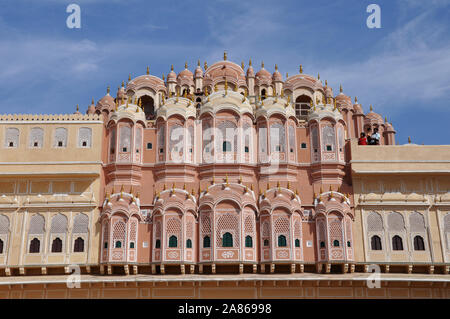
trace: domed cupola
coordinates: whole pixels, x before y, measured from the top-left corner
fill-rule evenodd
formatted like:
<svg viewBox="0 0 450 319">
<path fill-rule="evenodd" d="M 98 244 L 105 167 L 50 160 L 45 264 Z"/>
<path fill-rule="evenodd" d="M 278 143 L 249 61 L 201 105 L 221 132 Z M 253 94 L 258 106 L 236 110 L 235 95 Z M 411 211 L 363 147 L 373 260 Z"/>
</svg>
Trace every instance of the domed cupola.
<svg viewBox="0 0 450 319">
<path fill-rule="evenodd" d="M 332 88 L 328 86 L 327 80 L 325 80 L 325 87 L 324 85 L 323 89 L 325 93 L 325 97 L 327 98 L 332 97 L 334 96 Z"/>
<path fill-rule="evenodd" d="M 337 106 L 341 109 L 345 109 L 349 110 L 353 109 L 353 104 L 350 97 L 343 93 L 342 85 L 340 85 L 340 93 L 335 97 Z"/>
<path fill-rule="evenodd" d="M 185 69 L 179 73 L 177 77 L 177 81 L 178 85 L 182 86 L 187 85 L 187 86 L 191 86 L 194 84 L 193 79 L 193 74 L 188 68 L 187 62 L 185 62 Z"/>
<path fill-rule="evenodd" d="M 254 70 L 252 66 L 252 62 L 250 58 L 249 63 L 249 65 L 247 69 L 247 73 L 246 71 L 247 78 L 254 78 L 255 76 Z"/>
<path fill-rule="evenodd" d="M 273 115 L 276 114 L 282 115 L 285 119 L 291 118 L 297 121 L 295 115 L 295 110 L 290 102 L 289 98 L 285 98 L 274 96 L 276 97 L 269 97 L 265 99 L 260 101 L 257 106 L 256 113 L 256 119 L 262 116 L 268 119 Z"/>
<path fill-rule="evenodd" d="M 167 99 L 168 100 L 163 99 L 163 103 L 159 109 L 157 110 L 156 119 L 162 118 L 165 122 L 169 118 L 174 115 L 179 115 L 185 119 L 192 117 L 196 118 L 196 112 L 195 103 L 190 99 L 186 97 L 180 97 L 177 92 L 177 96 L 172 97 Z"/>
<path fill-rule="evenodd" d="M 197 79 L 203 77 L 203 71 L 200 65 L 200 60 L 198 60 L 198 62 L 197 66 L 195 70 L 195 73 L 194 78 Z"/>
<path fill-rule="evenodd" d="M 207 86 L 209 88 L 209 92 L 211 92 L 213 87 L 220 86 L 222 89 L 226 80 L 231 89 L 242 88 L 246 88 L 247 86 L 244 71 L 239 65 L 233 62 L 227 60 L 227 55 L 225 51 L 223 60 L 215 63 L 209 67 L 207 69 L 204 74 L 204 86 Z"/>
<path fill-rule="evenodd" d="M 146 124 L 146 120 L 144 112 L 138 104 L 136 100 L 131 104 L 131 98 L 127 99 L 125 104 L 119 105 L 116 110 L 110 114 L 109 122 L 110 120 L 116 123 L 124 119 L 130 120 L 134 123 L 140 122 L 145 128 Z"/>
<path fill-rule="evenodd" d="M 116 101 L 120 104 L 122 103 L 123 105 L 123 101 L 126 101 L 127 97 L 126 91 L 124 86 L 124 82 L 122 81 L 121 87 L 118 88 L 116 97 Z"/>
<path fill-rule="evenodd" d="M 95 107 L 95 103 L 93 98 L 90 107 L 89 105 L 87 112 L 85 113 L 90 114 L 94 114 L 96 110 Z"/>
<path fill-rule="evenodd" d="M 272 76 L 264 67 L 264 62 L 261 63 L 261 68 L 256 74 L 256 85 L 258 86 L 265 85 L 270 86 L 272 82 Z"/>
<path fill-rule="evenodd" d="M 278 67 L 276 63 L 275 66 L 275 70 L 272 76 L 272 80 L 275 82 L 281 82 L 283 81 L 281 73 L 278 71 Z"/>
<path fill-rule="evenodd" d="M 110 95 L 110 87 L 108 86 L 107 90 L 107 94 L 98 101 L 96 107 L 96 112 L 99 113 L 106 111 L 104 112 L 107 114 L 114 110 L 115 106 L 115 101 L 113 97 L 111 96 Z"/>
<path fill-rule="evenodd" d="M 373 108 L 371 104 L 370 106 L 370 112 L 366 114 L 364 124 L 367 125 L 371 125 L 375 124 L 380 125 L 384 123 L 381 115 L 377 113 L 373 112 Z"/>
<path fill-rule="evenodd" d="M 359 114 L 363 115 L 364 114 L 363 111 L 362 107 L 360 103 L 359 104 L 356 96 L 355 97 L 353 107 L 353 109 L 355 113 L 355 114 Z"/>
</svg>

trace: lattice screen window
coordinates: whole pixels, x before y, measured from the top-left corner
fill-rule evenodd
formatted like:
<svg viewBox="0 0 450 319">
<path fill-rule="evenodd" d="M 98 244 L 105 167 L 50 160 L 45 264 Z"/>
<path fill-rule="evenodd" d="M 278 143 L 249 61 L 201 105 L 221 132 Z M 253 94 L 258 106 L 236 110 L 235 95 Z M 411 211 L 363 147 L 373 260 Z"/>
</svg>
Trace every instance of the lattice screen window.
<svg viewBox="0 0 450 319">
<path fill-rule="evenodd" d="M 142 148 L 142 134 L 143 136 L 142 130 L 143 132 L 142 128 L 137 128 L 136 130 L 135 141 L 135 145 L 136 153 L 140 153 Z"/>
<path fill-rule="evenodd" d="M 167 222 L 166 228 L 166 232 L 168 240 L 167 241 L 169 245 L 168 247 L 172 247 L 174 246 L 170 246 L 170 241 L 169 239 L 173 236 L 174 236 L 178 239 L 177 240 L 176 244 L 178 245 L 178 240 L 181 240 L 181 221 L 177 218 L 170 218 Z"/>
<path fill-rule="evenodd" d="M 228 232 L 233 236 L 233 247 L 239 247 L 240 240 L 239 235 L 239 227 L 238 218 L 236 215 L 228 214 L 223 214 L 217 219 L 216 230 L 216 243 L 217 247 L 222 247 L 222 238 L 225 233 Z"/>
<path fill-rule="evenodd" d="M 115 154 L 116 144 L 116 128 L 112 128 L 111 130 L 110 143 L 110 154 Z"/>
<path fill-rule="evenodd" d="M 447 249 L 449 249 L 450 251 L 450 213 L 447 213 L 444 218 L 444 233 L 447 240 Z"/>
<path fill-rule="evenodd" d="M 251 215 L 249 215 L 245 217 L 244 226 L 244 230 L 246 234 L 250 234 L 250 235 L 254 234 L 254 226 L 253 219 Z"/>
<path fill-rule="evenodd" d="M 186 236 L 187 238 L 192 239 L 193 237 L 193 224 L 192 220 L 188 220 L 186 227 Z"/>
<path fill-rule="evenodd" d="M 53 147 L 67 147 L 67 129 L 65 128 L 56 128 L 55 130 L 54 143 Z"/>
<path fill-rule="evenodd" d="M 347 247 L 352 247 L 352 222 L 350 218 L 346 218 L 346 226 L 345 224 L 346 229 L 346 233 Z"/>
<path fill-rule="evenodd" d="M 315 153 L 319 148 L 318 131 L 317 127 L 313 127 L 311 130 L 312 146 L 312 147 Z"/>
<path fill-rule="evenodd" d="M 326 151 L 334 151 L 335 149 L 335 131 L 333 127 L 328 125 L 323 127 L 322 128 L 322 132 L 323 150 Z"/>
<path fill-rule="evenodd" d="M 44 130 L 41 128 L 32 128 L 30 132 L 29 145 L 29 147 L 35 147 L 40 148 L 43 146 Z"/>
<path fill-rule="evenodd" d="M 15 128 L 8 128 L 6 129 L 5 142 L 5 147 L 18 147 L 19 143 L 19 129 Z"/>
<path fill-rule="evenodd" d="M 184 133 L 183 126 L 177 124 L 170 127 L 169 136 L 169 150 L 171 153 L 173 152 L 182 156 L 184 152 Z"/>
<path fill-rule="evenodd" d="M 122 152 L 130 152 L 131 150 L 131 127 L 125 126 L 121 127 L 120 128 L 119 147 L 119 151 Z"/>
<path fill-rule="evenodd" d="M 279 123 L 273 123 L 270 127 L 270 142 L 271 152 L 284 152 L 285 150 L 286 139 L 285 136 L 285 129 L 283 124 Z"/>
<path fill-rule="evenodd" d="M 8 234 L 9 230 L 9 227 L 10 223 L 8 217 L 4 215 L 0 215 L 0 234 Z"/>
<path fill-rule="evenodd" d="M 211 123 L 210 125 L 209 121 L 204 121 L 203 124 L 202 129 L 203 127 L 203 151 L 204 153 L 208 153 L 212 152 L 212 134 Z"/>
<path fill-rule="evenodd" d="M 237 135 L 236 124 L 230 121 L 222 121 L 218 126 L 218 136 L 216 139 L 217 144 L 216 145 L 216 149 L 218 150 L 222 150 L 223 142 L 229 142 L 230 144 L 233 143 L 232 148 L 236 153 L 237 151 Z"/>
<path fill-rule="evenodd" d="M 133 219 L 132 219 L 130 223 L 130 242 L 136 242 L 137 240 L 137 221 Z"/>
<path fill-rule="evenodd" d="M 290 239 L 289 232 L 290 226 L 289 219 L 285 217 L 278 217 L 274 222 L 274 232 L 275 234 L 274 238 L 278 238 L 280 235 L 284 235 L 286 238 L 287 246 L 290 246 Z"/>
<path fill-rule="evenodd" d="M 329 231 L 330 237 L 329 244 L 334 246 L 332 247 L 341 247 L 342 245 L 342 238 L 343 240 L 342 231 L 342 221 L 338 219 L 330 219 L 329 224 L 330 229 Z M 336 245 L 337 242 L 340 245 Z"/>
<path fill-rule="evenodd" d="M 343 129 L 340 125 L 338 128 L 338 135 L 339 151 L 341 152 L 343 151 L 344 143 L 344 138 Z"/>
<path fill-rule="evenodd" d="M 417 212 L 412 212 L 409 219 L 410 227 L 410 231 L 413 232 L 425 232 L 425 223 L 424 216 L 421 214 Z"/>
<path fill-rule="evenodd" d="M 106 249 L 108 248 L 109 236 L 109 228 L 108 221 L 105 221 L 103 227 L 103 248 Z"/>
<path fill-rule="evenodd" d="M 252 135 L 252 129 L 250 125 L 251 124 L 245 123 L 243 127 L 244 145 L 244 151 L 245 153 L 249 153 L 250 151 L 250 143 Z"/>
<path fill-rule="evenodd" d="M 83 214 L 77 214 L 74 219 L 74 223 L 72 233 L 77 234 L 81 234 L 88 233 L 89 218 L 87 215 Z"/>
<path fill-rule="evenodd" d="M 79 129 L 78 138 L 78 146 L 84 148 L 90 148 L 92 145 L 92 129 L 90 128 L 83 127 Z"/>
<path fill-rule="evenodd" d="M 52 219 L 50 233 L 55 234 L 67 233 L 67 217 L 61 214 L 56 214 Z"/>
<path fill-rule="evenodd" d="M 318 230 L 319 247 L 321 248 L 325 248 L 326 235 L 325 222 L 324 220 L 319 220 L 317 221 L 318 225 Z"/>
<path fill-rule="evenodd" d="M 375 212 L 372 212 L 368 215 L 367 220 L 367 227 L 368 231 L 383 231 L 383 221 L 381 215 Z"/>
<path fill-rule="evenodd" d="M 267 127 L 264 125 L 263 125 L 259 128 L 258 132 L 259 142 L 259 152 L 263 154 L 267 154 Z"/>
<path fill-rule="evenodd" d="M 161 224 L 158 220 L 158 222 L 156 222 L 155 229 L 155 238 L 157 239 L 161 239 Z"/>
<path fill-rule="evenodd" d="M 120 248 L 125 247 L 124 243 L 126 236 L 126 227 L 125 223 L 121 221 L 118 221 L 114 223 L 113 230 L 113 238 L 114 248 Z"/>
<path fill-rule="evenodd" d="M 294 225 L 294 237 L 299 239 L 300 237 L 301 239 L 301 225 L 299 221 L 296 221 Z"/>
<path fill-rule="evenodd" d="M 189 142 L 188 153 L 194 154 L 194 126 L 190 125 L 189 127 L 188 125 L 188 129 L 187 131 L 189 136 L 188 137 L 187 141 Z"/>
<path fill-rule="evenodd" d="M 404 230 L 405 226 L 403 217 L 400 213 L 394 212 L 393 212 L 388 215 L 388 226 L 390 231 L 400 231 Z"/>
<path fill-rule="evenodd" d="M 202 233 L 203 235 L 207 234 L 211 234 L 211 221 L 209 216 L 202 216 Z"/>
<path fill-rule="evenodd" d="M 290 125 L 289 128 L 289 151 L 292 152 L 290 153 L 295 152 L 295 130 L 294 126 Z"/>
<path fill-rule="evenodd" d="M 158 132 L 158 149 L 160 153 L 162 153 L 164 152 L 165 144 L 165 127 L 163 124 L 159 127 Z"/>
<path fill-rule="evenodd" d="M 30 223 L 29 234 L 44 234 L 44 230 L 45 220 L 43 216 L 36 214 L 30 219 Z"/>
<path fill-rule="evenodd" d="M 270 235 L 270 227 L 268 222 L 266 221 L 264 221 L 262 227 L 262 236 L 265 237 L 269 237 Z"/>
</svg>

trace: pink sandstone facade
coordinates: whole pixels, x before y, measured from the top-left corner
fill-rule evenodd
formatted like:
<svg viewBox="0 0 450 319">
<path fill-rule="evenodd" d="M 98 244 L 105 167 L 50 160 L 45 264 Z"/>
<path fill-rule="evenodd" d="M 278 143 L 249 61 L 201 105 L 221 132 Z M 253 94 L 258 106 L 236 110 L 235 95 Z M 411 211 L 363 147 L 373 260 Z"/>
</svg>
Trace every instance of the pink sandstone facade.
<svg viewBox="0 0 450 319">
<path fill-rule="evenodd" d="M 262 66 L 256 74 L 250 62 L 247 69 L 228 60 L 225 54 L 224 59 L 202 69 L 199 64 L 193 74 L 187 67 L 177 74 L 172 69 L 167 78 L 144 74 L 128 81 L 119 88 L 115 98 L 109 93 L 88 107 L 86 116 L 78 112 L 65 118 L 42 118 L 44 127 L 55 121 L 81 126 L 76 134 L 80 151 L 94 143 L 95 154 L 75 153 L 73 158 L 61 159 L 69 169 L 58 172 L 63 184 L 82 177 L 88 182 L 79 197 L 89 188 L 88 202 L 70 200 L 64 204 L 70 215 L 58 204 L 41 219 L 49 228 L 58 212 L 64 215 L 59 223 L 67 226 L 60 233 L 73 232 L 80 204 L 89 207 L 90 213 L 82 213 L 89 231 L 64 237 L 63 249 L 68 256 L 77 255 L 78 261 L 53 258 L 55 241 L 60 238 L 58 231 L 30 231 L 39 221 L 30 219 L 40 213 L 25 205 L 29 217 L 21 217 L 19 206 L 8 217 L 8 223 L 15 218 L 23 235 L 16 244 L 23 256 L 12 262 L 4 260 L 5 276 L 31 274 L 44 275 L 52 269 L 75 263 L 82 266 L 83 272 L 104 275 L 174 274 L 211 276 L 229 273 L 269 275 L 279 273 L 339 273 L 349 275 L 355 272 L 367 272 L 369 264 L 379 264 L 385 273 L 396 269 L 406 274 L 415 272 L 448 274 L 450 263 L 449 242 L 450 227 L 447 148 L 439 148 L 443 166 L 431 182 L 439 186 L 426 194 L 408 186 L 417 176 L 413 173 L 387 170 L 389 157 L 407 146 L 396 146 L 394 127 L 372 110 L 365 115 L 360 104 L 343 93 L 342 86 L 338 95 L 318 78 L 301 72 L 283 79 L 276 66 L 273 75 Z M 13 126 L 18 121 L 29 123 L 31 118 L 3 116 L 5 148 L 20 148 L 21 142 Z M 358 146 L 355 139 L 368 128 L 378 128 L 381 136 L 380 146 Z M 2 168 L 1 179 L 16 186 L 11 194 L 19 194 L 19 185 L 30 176 L 18 171 L 9 176 Z M 396 179 L 402 182 L 388 194 L 409 193 L 383 200 L 387 188 L 378 190 L 372 183 L 396 185 Z M 34 185 L 44 180 L 55 186 L 50 173 L 43 172 L 26 183 Z M 43 143 L 30 123 L 30 148 Z M 424 199 L 430 206 L 441 195 L 439 209 L 423 212 Z M 372 161 L 383 164 L 375 175 L 364 170 Z M 431 158 L 429 149 L 417 147 L 425 161 Z M 59 141 L 55 130 L 54 148 L 66 146 L 64 138 Z M 446 278 L 444 287 L 437 294 L 441 297 L 449 297 Z M 48 171 L 58 171 L 63 163 L 54 162 Z M 4 162 L 22 162 L 12 153 Z M 364 157 L 364 149 L 374 150 L 370 158 Z M 377 161 L 379 150 L 391 150 Z M 412 153 L 402 154 L 398 158 L 406 162 Z M 15 203 L 2 202 L 4 212 Z M 39 164 L 51 163 L 51 159 L 46 157 Z M 89 250 L 80 251 L 81 241 Z M 437 222 L 428 221 L 432 213 Z M 30 195 L 27 200 L 41 200 Z M 2 246 L 10 242 L 5 237 Z M 72 196 L 69 190 L 61 192 Z"/>
</svg>

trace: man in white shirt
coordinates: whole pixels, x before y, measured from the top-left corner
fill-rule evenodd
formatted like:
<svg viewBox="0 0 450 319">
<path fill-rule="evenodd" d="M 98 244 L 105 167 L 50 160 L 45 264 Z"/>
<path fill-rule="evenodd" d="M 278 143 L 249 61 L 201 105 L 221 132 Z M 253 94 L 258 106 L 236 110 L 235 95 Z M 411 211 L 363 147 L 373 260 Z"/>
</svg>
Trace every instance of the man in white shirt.
<svg viewBox="0 0 450 319">
<path fill-rule="evenodd" d="M 371 144 L 374 145 L 379 145 L 380 139 L 380 134 L 378 132 L 378 128 L 374 128 L 374 132 L 371 136 Z"/>
</svg>

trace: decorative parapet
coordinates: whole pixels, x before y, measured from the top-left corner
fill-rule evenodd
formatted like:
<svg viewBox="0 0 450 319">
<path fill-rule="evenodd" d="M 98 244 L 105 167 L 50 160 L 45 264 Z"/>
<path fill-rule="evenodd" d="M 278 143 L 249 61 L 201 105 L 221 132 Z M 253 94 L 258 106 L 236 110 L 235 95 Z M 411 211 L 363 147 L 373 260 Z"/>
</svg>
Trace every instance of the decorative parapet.
<svg viewBox="0 0 450 319">
<path fill-rule="evenodd" d="M 102 121 L 101 117 L 96 114 L 2 114 L 0 117 L 0 121 Z"/>
</svg>

